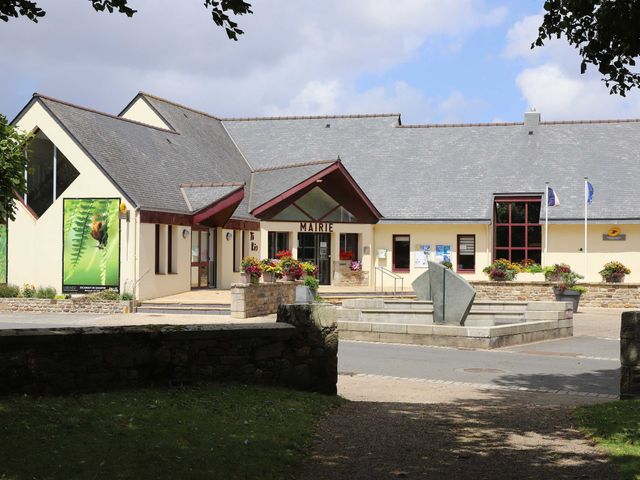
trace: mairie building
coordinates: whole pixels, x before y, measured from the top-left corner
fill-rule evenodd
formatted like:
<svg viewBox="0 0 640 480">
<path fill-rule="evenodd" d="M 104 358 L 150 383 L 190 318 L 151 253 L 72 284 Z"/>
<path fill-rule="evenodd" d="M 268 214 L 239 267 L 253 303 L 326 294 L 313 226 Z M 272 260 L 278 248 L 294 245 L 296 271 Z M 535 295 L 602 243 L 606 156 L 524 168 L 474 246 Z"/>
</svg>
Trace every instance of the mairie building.
<svg viewBox="0 0 640 480">
<path fill-rule="evenodd" d="M 568 263 L 588 281 L 601 281 L 598 272 L 607 261 L 617 260 L 632 268 L 626 282 L 640 282 L 640 120 L 541 121 L 539 112 L 526 112 L 523 123 L 403 125 L 399 114 L 248 118 L 221 118 L 141 92 L 116 116 L 36 94 L 12 122 L 22 130 L 35 133 L 29 153 L 28 193 L 19 199 L 17 217 L 6 226 L 6 282 L 55 287 L 59 292 L 82 293 L 107 288 L 130 292 L 141 300 L 202 288 L 226 289 L 240 280 L 240 262 L 245 255 L 271 259 L 280 250 L 290 250 L 295 258 L 316 262 L 320 284 L 369 286 L 401 276 L 406 286 L 426 269 L 426 259 L 451 262 L 454 270 L 470 280 L 486 280 L 482 269 L 498 258 L 542 264 Z M 587 254 L 585 250 L 584 177 L 594 186 L 594 199 L 588 207 Z M 549 208 L 545 224 L 545 185 L 548 181 L 561 205 Z"/>
</svg>

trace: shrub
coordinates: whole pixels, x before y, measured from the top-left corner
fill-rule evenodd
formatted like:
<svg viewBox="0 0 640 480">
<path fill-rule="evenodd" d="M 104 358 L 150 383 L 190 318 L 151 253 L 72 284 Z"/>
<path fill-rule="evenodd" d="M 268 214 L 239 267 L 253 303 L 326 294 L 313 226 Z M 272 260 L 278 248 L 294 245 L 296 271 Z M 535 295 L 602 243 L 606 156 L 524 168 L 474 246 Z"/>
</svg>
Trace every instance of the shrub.
<svg viewBox="0 0 640 480">
<path fill-rule="evenodd" d="M 571 273 L 571 267 L 567 264 L 562 263 L 558 264 L 554 264 L 553 266 L 544 268 L 544 273 L 546 281 L 556 282 L 561 280 L 563 274 Z"/>
<path fill-rule="evenodd" d="M 505 259 L 497 259 L 490 265 L 484 268 L 483 272 L 487 274 L 491 280 L 498 281 L 511 281 L 515 279 L 517 275 L 521 270 L 518 264 L 509 261 Z"/>
<path fill-rule="evenodd" d="M 307 276 L 304 281 L 305 286 L 306 286 L 312 290 L 312 291 L 317 292 L 317 291 L 319 287 L 319 282 L 315 277 L 311 276 Z"/>
<path fill-rule="evenodd" d="M 55 288 L 53 287 L 40 287 L 36 290 L 35 295 L 36 298 L 47 299 L 54 299 L 56 296 L 57 292 Z"/>
<path fill-rule="evenodd" d="M 18 297 L 20 293 L 20 289 L 18 286 L 10 284 L 0 284 L 0 298 L 14 298 Z"/>
<path fill-rule="evenodd" d="M 21 296 L 25 298 L 34 298 L 36 294 L 36 287 L 32 284 L 27 284 L 25 283 L 22 288 L 21 292 Z"/>
<path fill-rule="evenodd" d="M 603 268 L 599 273 L 602 277 L 603 281 L 617 283 L 622 282 L 625 275 L 631 273 L 630 269 L 620 262 L 612 261 L 605 264 Z"/>
<path fill-rule="evenodd" d="M 134 298 L 133 293 L 129 292 L 124 292 L 120 295 L 120 299 L 124 301 L 130 301 L 134 300 Z"/>
<path fill-rule="evenodd" d="M 102 300 L 115 301 L 120 299 L 120 294 L 116 290 L 112 289 L 108 289 L 89 294 L 85 297 L 91 300 Z"/>
</svg>

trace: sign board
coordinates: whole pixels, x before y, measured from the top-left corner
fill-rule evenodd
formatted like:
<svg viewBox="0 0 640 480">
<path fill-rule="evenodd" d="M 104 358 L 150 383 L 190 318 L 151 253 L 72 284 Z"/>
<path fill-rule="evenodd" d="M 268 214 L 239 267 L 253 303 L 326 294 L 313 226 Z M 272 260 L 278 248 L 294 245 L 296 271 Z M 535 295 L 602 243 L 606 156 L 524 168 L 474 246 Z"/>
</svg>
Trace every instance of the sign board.
<svg viewBox="0 0 640 480">
<path fill-rule="evenodd" d="M 626 234 L 618 234 L 614 236 L 612 236 L 608 234 L 603 234 L 602 237 L 603 241 L 625 241 L 626 239 Z"/>
<path fill-rule="evenodd" d="M 414 268 L 427 268 L 427 263 L 431 258 L 431 244 L 425 245 L 417 245 L 416 250 L 414 256 Z"/>
<path fill-rule="evenodd" d="M 451 262 L 451 245 L 436 245 L 435 261 L 438 263 L 442 263 L 444 261 Z"/>
<path fill-rule="evenodd" d="M 333 222 L 299 222 L 299 232 L 333 233 Z"/>
</svg>

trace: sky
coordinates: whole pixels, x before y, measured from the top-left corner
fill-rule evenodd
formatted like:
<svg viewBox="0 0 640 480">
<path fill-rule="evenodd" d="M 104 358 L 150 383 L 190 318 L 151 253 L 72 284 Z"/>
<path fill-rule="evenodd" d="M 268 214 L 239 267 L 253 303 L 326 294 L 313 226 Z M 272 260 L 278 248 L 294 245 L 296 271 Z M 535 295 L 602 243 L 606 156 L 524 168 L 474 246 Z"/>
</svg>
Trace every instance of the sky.
<svg viewBox="0 0 640 480">
<path fill-rule="evenodd" d="M 544 48 L 529 49 L 542 19 L 543 0 L 302 0 L 252 0 L 254 14 L 237 18 L 244 33 L 236 43 L 227 39 L 224 30 L 216 26 L 200 0 L 129 0 L 138 11 L 132 19 L 120 14 L 96 13 L 88 0 L 38 0 L 48 14 L 36 24 L 24 18 L 0 23 L 0 43 L 3 47 L 3 64 L 0 76 L 0 112 L 12 119 L 36 92 L 117 115 L 138 91 L 144 91 L 221 116 L 305 115 L 390 112 L 402 114 L 403 124 L 522 121 L 524 112 L 533 107 L 547 120 L 622 118 L 640 117 L 640 95 L 635 92 L 624 98 L 611 95 L 594 68 L 581 76 L 579 54 L 563 40 L 550 41 Z"/>
</svg>

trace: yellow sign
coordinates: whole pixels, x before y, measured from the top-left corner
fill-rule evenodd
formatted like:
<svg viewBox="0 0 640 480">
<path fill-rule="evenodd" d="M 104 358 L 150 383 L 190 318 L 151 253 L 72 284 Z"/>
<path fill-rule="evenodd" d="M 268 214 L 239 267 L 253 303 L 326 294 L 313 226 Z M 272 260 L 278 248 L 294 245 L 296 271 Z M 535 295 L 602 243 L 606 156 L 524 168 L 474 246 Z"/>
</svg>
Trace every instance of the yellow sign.
<svg viewBox="0 0 640 480">
<path fill-rule="evenodd" d="M 127 209 L 126 204 L 122 202 L 121 204 L 120 202 L 119 210 L 121 214 L 125 214 L 127 213 Z"/>
<path fill-rule="evenodd" d="M 621 231 L 620 228 L 616 227 L 613 227 L 608 230 L 608 235 L 611 237 L 615 237 L 619 235 L 620 235 Z"/>
</svg>

